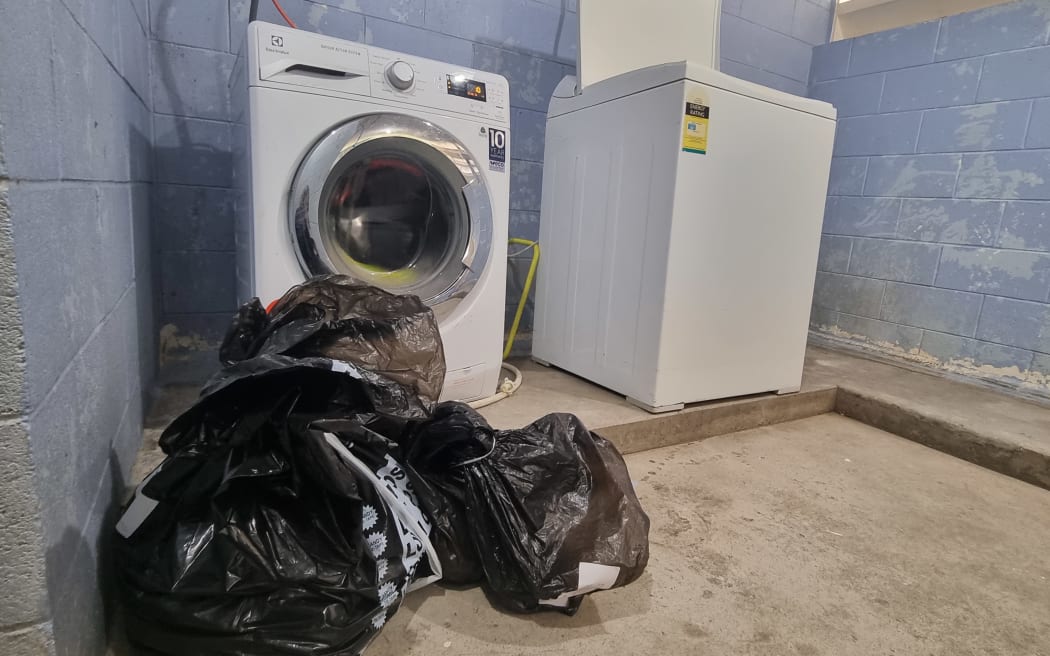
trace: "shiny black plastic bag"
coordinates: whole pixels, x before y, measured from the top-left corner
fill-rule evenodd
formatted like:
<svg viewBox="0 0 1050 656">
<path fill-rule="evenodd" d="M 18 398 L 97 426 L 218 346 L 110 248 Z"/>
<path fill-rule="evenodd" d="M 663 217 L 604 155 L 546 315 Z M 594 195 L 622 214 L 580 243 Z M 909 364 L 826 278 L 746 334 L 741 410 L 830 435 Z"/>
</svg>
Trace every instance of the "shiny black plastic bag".
<svg viewBox="0 0 1050 656">
<path fill-rule="evenodd" d="M 352 363 L 362 368 L 385 376 L 410 389 L 429 405 L 437 401 L 443 386 L 446 368 L 438 324 L 430 308 L 416 296 L 400 296 L 355 281 L 348 276 L 327 275 L 313 278 L 289 290 L 267 312 L 257 299 L 242 306 L 229 329 L 220 350 L 220 359 L 226 365 L 264 354 L 280 354 L 298 357 L 319 356 Z"/>
<path fill-rule="evenodd" d="M 432 519 L 433 525 L 432 541 L 440 559 L 444 583 L 455 585 L 478 584 L 484 579 L 484 571 L 472 536 L 471 525 L 477 518 L 468 516 L 466 501 L 466 472 L 458 465 L 473 455 L 486 453 L 479 439 L 493 432 L 482 416 L 465 405 L 457 403 L 443 403 L 436 406 L 433 418 L 416 434 L 416 439 L 406 440 L 407 449 L 402 459 L 416 489 L 420 491 L 420 504 Z M 410 462 L 419 465 L 419 471 Z"/>
<path fill-rule="evenodd" d="M 235 364 L 219 373 L 206 387 L 199 402 L 171 424 L 160 439 L 167 458 L 140 487 L 118 523 L 114 537 L 115 564 L 130 642 L 160 654 L 359 655 L 398 607 L 412 582 L 440 575 L 431 546 L 424 544 L 429 526 L 416 507 L 406 475 L 391 456 L 392 445 L 375 431 L 400 430 L 408 420 L 427 416 L 421 403 L 401 386 L 371 372 L 327 359 L 266 355 Z"/>
<path fill-rule="evenodd" d="M 648 561 L 649 520 L 636 497 L 625 462 L 612 444 L 587 430 L 579 419 L 569 414 L 551 414 L 520 430 L 494 431 L 475 411 L 460 403 L 439 404 L 433 419 L 418 426 L 406 440 L 403 460 L 410 471 L 446 494 L 453 506 L 462 505 L 469 544 L 458 543 L 455 548 L 479 559 L 489 594 L 502 607 L 521 613 L 554 608 L 572 615 L 587 592 L 630 584 L 641 575 Z M 447 554 L 435 543 L 444 566 L 448 565 Z"/>
</svg>

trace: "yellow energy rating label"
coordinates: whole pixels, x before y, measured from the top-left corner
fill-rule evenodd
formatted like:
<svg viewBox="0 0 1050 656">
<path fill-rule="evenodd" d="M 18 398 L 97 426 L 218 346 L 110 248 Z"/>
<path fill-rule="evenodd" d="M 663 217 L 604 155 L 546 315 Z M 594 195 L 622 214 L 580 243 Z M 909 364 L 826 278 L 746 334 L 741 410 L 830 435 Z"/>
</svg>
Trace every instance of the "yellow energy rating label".
<svg viewBox="0 0 1050 656">
<path fill-rule="evenodd" d="M 682 136 L 682 151 L 701 154 L 707 153 L 708 129 L 710 115 L 710 107 L 696 102 L 686 102 Z"/>
</svg>

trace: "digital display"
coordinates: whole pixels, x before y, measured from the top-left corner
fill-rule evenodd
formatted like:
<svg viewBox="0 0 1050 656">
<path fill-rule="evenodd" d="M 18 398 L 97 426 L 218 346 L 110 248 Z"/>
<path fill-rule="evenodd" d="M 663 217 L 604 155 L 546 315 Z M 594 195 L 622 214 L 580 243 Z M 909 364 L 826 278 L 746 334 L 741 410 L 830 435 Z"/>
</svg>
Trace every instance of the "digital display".
<svg viewBox="0 0 1050 656">
<path fill-rule="evenodd" d="M 447 90 L 448 94 L 485 102 L 487 99 L 486 83 L 468 79 L 462 75 L 447 75 Z"/>
</svg>

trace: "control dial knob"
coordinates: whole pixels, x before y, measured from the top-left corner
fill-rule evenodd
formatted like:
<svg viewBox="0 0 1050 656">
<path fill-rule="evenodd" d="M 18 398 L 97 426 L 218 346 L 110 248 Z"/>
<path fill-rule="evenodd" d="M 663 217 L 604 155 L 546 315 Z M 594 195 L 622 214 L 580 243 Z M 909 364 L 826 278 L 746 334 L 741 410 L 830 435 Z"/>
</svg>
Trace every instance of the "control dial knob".
<svg viewBox="0 0 1050 656">
<path fill-rule="evenodd" d="M 409 89 L 412 85 L 414 81 L 414 71 L 410 64 L 402 60 L 397 60 L 388 66 L 386 70 L 386 76 L 391 85 L 395 88 L 403 91 Z"/>
</svg>

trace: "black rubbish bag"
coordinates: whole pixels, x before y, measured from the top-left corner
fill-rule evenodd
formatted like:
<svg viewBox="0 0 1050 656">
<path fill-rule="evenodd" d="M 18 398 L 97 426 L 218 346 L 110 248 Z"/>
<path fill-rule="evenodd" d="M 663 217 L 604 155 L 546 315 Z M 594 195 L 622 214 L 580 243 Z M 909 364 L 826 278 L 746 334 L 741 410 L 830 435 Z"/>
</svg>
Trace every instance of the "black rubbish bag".
<svg viewBox="0 0 1050 656">
<path fill-rule="evenodd" d="M 420 510 L 406 475 L 392 456 L 393 445 L 376 432 L 377 427 L 399 427 L 427 416 L 421 402 L 397 383 L 349 364 L 325 359 L 265 355 L 228 366 L 209 382 L 197 404 L 173 422 L 160 439 L 167 458 L 139 487 L 117 525 L 114 537 L 115 564 L 130 642 L 155 652 L 177 656 L 212 654 L 320 656 L 360 654 L 399 606 L 407 590 L 440 577 L 439 561 L 428 539 L 429 523 Z"/>
<path fill-rule="evenodd" d="M 226 365 L 264 354 L 280 354 L 298 357 L 320 356 L 352 363 L 360 367 L 383 375 L 411 389 L 428 405 L 437 401 L 444 383 L 445 359 L 437 321 L 431 309 L 416 296 L 399 296 L 355 281 L 348 276 L 328 275 L 313 278 L 289 290 L 273 306 L 268 313 L 257 299 L 242 306 L 229 329 L 220 350 L 220 359 Z"/>
<path fill-rule="evenodd" d="M 636 496 L 624 460 L 611 443 L 587 430 L 579 419 L 569 414 L 550 414 L 519 430 L 494 431 L 472 408 L 455 402 L 438 405 L 433 418 L 411 431 L 405 441 L 403 459 L 408 469 L 444 494 L 453 508 L 462 508 L 467 537 L 454 543 L 455 551 L 479 559 L 489 594 L 501 607 L 521 613 L 554 608 L 573 615 L 587 592 L 627 585 L 639 577 L 647 566 L 649 521 Z M 450 564 L 448 546 L 440 537 L 435 545 L 443 566 Z M 452 527 L 454 537 L 464 526 Z"/>
<path fill-rule="evenodd" d="M 415 487 L 419 491 L 421 504 L 432 520 L 433 528 L 431 539 L 440 559 L 444 583 L 455 585 L 468 585 L 482 582 L 485 573 L 472 536 L 471 524 L 478 518 L 468 515 L 466 497 L 466 471 L 456 466 L 469 458 L 486 452 L 483 444 L 474 440 L 481 436 L 487 436 L 493 432 L 482 416 L 465 405 L 457 403 L 445 403 L 437 405 L 432 419 L 406 443 L 408 447 L 402 459 Z M 419 465 L 418 471 L 410 462 Z"/>
</svg>

